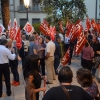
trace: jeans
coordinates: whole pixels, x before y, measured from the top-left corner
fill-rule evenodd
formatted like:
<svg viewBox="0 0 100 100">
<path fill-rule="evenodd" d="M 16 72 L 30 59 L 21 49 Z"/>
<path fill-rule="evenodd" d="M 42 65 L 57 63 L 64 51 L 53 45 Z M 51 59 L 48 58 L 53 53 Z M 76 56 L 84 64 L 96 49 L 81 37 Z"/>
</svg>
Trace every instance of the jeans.
<svg viewBox="0 0 100 100">
<path fill-rule="evenodd" d="M 18 67 L 18 60 L 14 60 L 14 62 L 13 60 L 11 64 L 10 62 L 11 72 L 13 73 L 14 81 L 19 82 L 19 78 Z"/>
</svg>

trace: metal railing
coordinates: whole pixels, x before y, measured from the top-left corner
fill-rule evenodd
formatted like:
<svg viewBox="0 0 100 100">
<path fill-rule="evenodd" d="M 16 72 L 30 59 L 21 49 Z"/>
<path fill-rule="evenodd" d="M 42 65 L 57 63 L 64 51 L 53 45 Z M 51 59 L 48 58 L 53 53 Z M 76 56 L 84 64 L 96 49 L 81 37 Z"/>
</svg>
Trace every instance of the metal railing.
<svg viewBox="0 0 100 100">
<path fill-rule="evenodd" d="M 33 4 L 32 8 L 32 12 L 42 12 L 42 10 L 40 6 L 40 4 L 35 4 L 37 3 Z"/>
<path fill-rule="evenodd" d="M 18 5 L 18 11 L 21 12 L 26 12 L 27 10 L 25 6 L 24 5 L 20 5 L 19 7 Z M 31 11 L 31 7 L 29 5 L 28 11 L 30 12 Z"/>
</svg>

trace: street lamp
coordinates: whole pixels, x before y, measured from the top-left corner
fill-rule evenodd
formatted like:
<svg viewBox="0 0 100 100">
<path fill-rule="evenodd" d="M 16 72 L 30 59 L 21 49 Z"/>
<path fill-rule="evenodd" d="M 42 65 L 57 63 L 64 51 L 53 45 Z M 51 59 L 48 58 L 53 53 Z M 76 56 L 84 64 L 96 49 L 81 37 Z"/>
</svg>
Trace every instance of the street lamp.
<svg viewBox="0 0 100 100">
<path fill-rule="evenodd" d="M 24 4 L 27 10 L 27 22 L 28 20 L 28 11 L 30 0 L 24 0 Z"/>
</svg>

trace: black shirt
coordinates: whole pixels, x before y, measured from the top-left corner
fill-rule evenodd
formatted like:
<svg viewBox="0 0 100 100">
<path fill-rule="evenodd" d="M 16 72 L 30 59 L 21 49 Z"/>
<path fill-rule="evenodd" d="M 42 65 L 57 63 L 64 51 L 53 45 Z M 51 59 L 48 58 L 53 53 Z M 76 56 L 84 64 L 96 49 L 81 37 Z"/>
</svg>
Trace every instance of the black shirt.
<svg viewBox="0 0 100 100">
<path fill-rule="evenodd" d="M 97 54 L 97 51 L 100 51 L 100 43 L 95 43 L 92 45 L 93 49 L 95 58 L 96 56 L 100 56 L 100 54 Z"/>
<path fill-rule="evenodd" d="M 70 96 L 71 100 L 94 100 L 93 97 L 92 97 L 80 87 L 72 85 L 68 85 L 70 86 L 65 86 L 68 90 L 68 92 Z M 48 91 L 45 95 L 43 99 L 41 100 L 68 100 L 66 95 L 64 91 L 61 87 L 62 86 L 57 86 L 59 87 L 54 87 L 49 90 Z"/>
<path fill-rule="evenodd" d="M 58 42 L 55 41 L 54 44 L 55 42 L 56 49 L 54 55 L 58 55 L 60 59 L 62 57 L 61 52 L 61 48 Z"/>
</svg>

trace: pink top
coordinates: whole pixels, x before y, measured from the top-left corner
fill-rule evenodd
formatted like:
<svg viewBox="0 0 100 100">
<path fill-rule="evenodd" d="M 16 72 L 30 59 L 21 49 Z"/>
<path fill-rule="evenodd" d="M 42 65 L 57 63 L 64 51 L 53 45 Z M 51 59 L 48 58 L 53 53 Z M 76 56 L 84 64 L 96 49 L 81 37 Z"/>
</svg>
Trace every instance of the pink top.
<svg viewBox="0 0 100 100">
<path fill-rule="evenodd" d="M 93 50 L 91 46 L 86 47 L 84 46 L 82 50 L 82 58 L 88 60 L 92 60 L 94 56 L 94 54 Z"/>
</svg>

